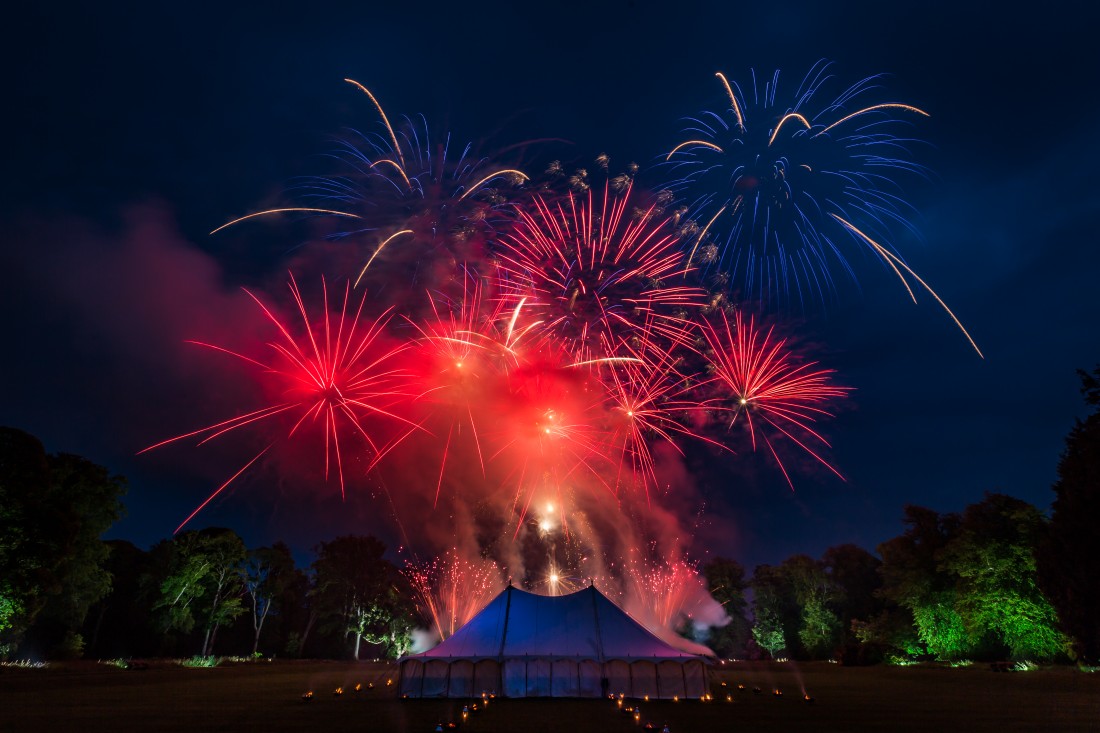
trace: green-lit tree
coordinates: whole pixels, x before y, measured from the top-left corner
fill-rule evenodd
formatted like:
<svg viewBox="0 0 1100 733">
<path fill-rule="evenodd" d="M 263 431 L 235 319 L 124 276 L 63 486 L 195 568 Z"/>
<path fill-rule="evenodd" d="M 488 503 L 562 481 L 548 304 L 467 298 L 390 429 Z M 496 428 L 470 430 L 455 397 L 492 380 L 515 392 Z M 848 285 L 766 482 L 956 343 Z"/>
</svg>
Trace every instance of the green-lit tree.
<svg viewBox="0 0 1100 733">
<path fill-rule="evenodd" d="M 978 641 L 969 632 L 956 608 L 957 600 L 956 577 L 940 568 L 940 554 L 958 531 L 959 518 L 954 514 L 942 515 L 930 509 L 909 505 L 905 507 L 906 531 L 901 536 L 880 544 L 877 551 L 882 558 L 882 597 L 908 611 L 913 617 L 918 637 L 928 654 L 947 661 L 971 655 Z"/>
<path fill-rule="evenodd" d="M 182 533 L 171 540 L 159 544 L 153 551 L 154 555 L 166 555 L 166 570 L 159 580 L 159 597 L 155 606 L 161 613 L 161 624 L 164 631 L 176 630 L 188 633 L 200 622 L 204 633 L 201 651 L 202 656 L 210 655 L 220 627 L 244 613 L 240 575 L 246 556 L 245 546 L 237 533 L 226 529 L 212 528 Z"/>
<path fill-rule="evenodd" d="M 745 578 L 744 568 L 737 561 L 717 556 L 702 567 L 702 574 L 706 581 L 709 592 L 716 601 L 722 605 L 730 620 L 725 626 L 711 628 L 705 643 L 719 656 L 731 656 L 744 654 L 748 641 L 752 634 L 752 628 L 746 616 L 747 604 L 745 593 L 748 584 Z"/>
<path fill-rule="evenodd" d="M 833 607 L 840 596 L 837 586 L 830 578 L 821 564 L 806 555 L 796 555 L 785 560 L 780 569 L 793 593 L 794 602 L 798 608 L 797 633 L 801 648 L 810 658 L 823 658 L 835 651 L 840 641 L 840 620 Z"/>
<path fill-rule="evenodd" d="M 372 536 L 344 536 L 320 544 L 313 566 L 315 581 L 310 600 L 319 616 L 332 620 L 353 640 L 351 658 L 358 660 L 362 640 L 392 640 L 386 644 L 390 653 L 402 647 L 400 640 L 401 617 L 412 618 L 406 600 L 411 594 L 394 593 L 394 586 L 402 580 L 396 567 L 384 558 L 385 545 Z"/>
<path fill-rule="evenodd" d="M 988 494 L 983 501 L 966 508 L 957 533 L 940 553 L 940 568 L 956 577 L 956 609 L 973 639 L 989 634 L 995 642 L 1003 644 L 1014 658 L 1048 660 L 1068 651 L 1068 639 L 1059 631 L 1054 608 L 1038 587 L 1035 553 L 1039 539 L 1045 528 L 1044 518 L 1034 506 L 1020 500 L 1000 494 Z"/>
<path fill-rule="evenodd" d="M 781 568 L 761 564 L 755 568 L 751 582 L 753 593 L 752 609 L 753 613 L 752 635 L 757 644 L 774 658 L 786 651 L 793 654 L 798 648 L 798 629 L 800 622 L 800 611 L 788 577 Z"/>
<path fill-rule="evenodd" d="M 1066 446 L 1058 466 L 1058 479 L 1053 488 L 1055 496 L 1049 530 L 1040 553 L 1040 580 L 1044 590 L 1056 609 L 1064 631 L 1073 637 L 1075 652 L 1082 659 L 1094 663 L 1100 662 L 1100 583 L 1097 579 L 1096 558 L 1100 557 L 1100 400 L 1100 365 L 1090 373 L 1079 371 L 1085 402 L 1093 411 L 1083 420 L 1078 420 L 1066 439 Z"/>
</svg>

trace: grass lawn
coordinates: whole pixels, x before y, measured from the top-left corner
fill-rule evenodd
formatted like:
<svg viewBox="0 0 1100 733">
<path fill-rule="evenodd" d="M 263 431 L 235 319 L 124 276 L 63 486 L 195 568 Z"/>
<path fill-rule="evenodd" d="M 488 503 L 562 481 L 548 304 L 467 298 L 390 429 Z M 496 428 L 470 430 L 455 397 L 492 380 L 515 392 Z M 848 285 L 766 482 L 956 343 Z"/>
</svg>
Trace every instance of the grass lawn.
<svg viewBox="0 0 1100 733">
<path fill-rule="evenodd" d="M 209 669 L 185 668 L 155 661 L 145 670 L 125 670 L 90 662 L 56 664 L 46 669 L 0 668 L 0 731 L 73 731 L 81 733 L 96 731 L 315 731 L 382 731 L 431 733 L 438 722 L 459 721 L 464 700 L 395 700 L 386 679 L 396 679 L 396 667 L 382 663 L 310 662 L 275 661 L 224 665 Z M 967 668 L 891 667 L 846 668 L 828 664 L 733 663 L 716 668 L 713 701 L 627 701 L 641 706 L 642 723 L 653 721 L 658 731 L 666 721 L 675 733 L 708 733 L 716 731 L 925 731 L 1100 730 L 1100 674 L 1086 674 L 1065 667 L 1018 673 L 994 673 L 984 664 Z M 567 733 L 637 731 L 636 723 L 608 700 L 495 700 L 463 727 L 471 733 L 558 732 Z M 816 699 L 812 705 L 802 701 L 802 685 Z M 314 700 L 303 704 L 301 694 L 313 689 Z M 337 699 L 331 691 L 342 685 L 346 692 Z M 784 691 L 782 698 L 771 694 L 776 687 Z M 364 691 L 351 691 L 358 682 Z"/>
</svg>

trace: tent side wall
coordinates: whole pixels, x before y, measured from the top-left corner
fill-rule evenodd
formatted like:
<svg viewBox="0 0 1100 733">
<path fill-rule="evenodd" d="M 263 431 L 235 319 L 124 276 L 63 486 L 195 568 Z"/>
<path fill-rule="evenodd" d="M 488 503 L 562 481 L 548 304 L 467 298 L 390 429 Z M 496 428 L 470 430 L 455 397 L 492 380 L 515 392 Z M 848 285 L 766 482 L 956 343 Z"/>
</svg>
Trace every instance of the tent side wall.
<svg viewBox="0 0 1100 733">
<path fill-rule="evenodd" d="M 683 668 L 685 683 L 685 692 L 686 696 L 700 698 L 709 693 L 708 675 L 706 666 L 700 660 L 691 660 L 683 664 Z"/>
<path fill-rule="evenodd" d="M 510 659 L 504 661 L 502 670 L 503 684 L 503 696 L 513 698 L 527 697 L 527 665 L 524 659 Z"/>
<path fill-rule="evenodd" d="M 501 665 L 498 661 L 490 659 L 482 659 L 475 664 L 474 679 L 474 688 L 475 696 L 483 693 L 500 694 L 504 688 L 501 675 Z"/>
<path fill-rule="evenodd" d="M 474 683 L 475 667 L 473 661 L 460 659 L 451 663 L 450 667 L 447 697 L 453 698 L 474 696 Z"/>
<path fill-rule="evenodd" d="M 569 659 L 560 659 L 552 661 L 551 686 L 551 697 L 580 697 L 579 666 L 577 661 Z"/>
<path fill-rule="evenodd" d="M 634 662 L 630 665 L 632 685 L 632 693 L 634 697 L 641 698 L 648 696 L 653 699 L 658 697 L 657 675 L 656 664 L 647 660 Z"/>
<path fill-rule="evenodd" d="M 422 696 L 423 671 L 423 663 L 417 659 L 406 659 L 401 662 L 400 667 L 401 678 L 398 687 L 398 694 L 403 697 L 418 698 Z"/>
<path fill-rule="evenodd" d="M 684 666 L 682 662 L 667 660 L 657 663 L 657 675 L 658 697 L 666 699 L 677 697 L 682 698 L 686 697 L 686 692 Z"/>
</svg>

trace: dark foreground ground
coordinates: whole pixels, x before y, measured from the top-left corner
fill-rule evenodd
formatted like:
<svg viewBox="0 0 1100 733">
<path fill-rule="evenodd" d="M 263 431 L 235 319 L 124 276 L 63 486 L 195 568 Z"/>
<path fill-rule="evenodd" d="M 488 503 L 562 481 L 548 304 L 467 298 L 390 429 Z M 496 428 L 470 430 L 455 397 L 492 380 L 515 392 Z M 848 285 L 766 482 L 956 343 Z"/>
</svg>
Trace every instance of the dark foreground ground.
<svg viewBox="0 0 1100 733">
<path fill-rule="evenodd" d="M 324 731 L 381 731 L 431 733 L 438 722 L 461 721 L 462 700 L 394 700 L 385 680 L 396 677 L 396 668 L 382 663 L 292 662 L 275 661 L 196 669 L 154 662 L 145 670 L 124 670 L 90 662 L 59 665 L 40 670 L 0 668 L 0 731 L 112 731 Z M 1065 668 L 1013 673 L 994 673 L 985 665 L 956 669 L 917 667 L 846 668 L 828 664 L 772 664 L 734 663 L 717 669 L 712 701 L 626 701 L 641 706 L 641 724 L 652 722 L 658 731 L 667 722 L 675 733 L 711 733 L 717 731 L 946 731 L 1100 730 L 1100 673 L 1088 674 Z M 639 731 L 638 724 L 609 700 L 495 700 L 462 728 L 469 733 L 542 732 L 566 733 Z M 802 701 L 802 685 L 816 699 L 812 705 Z M 301 694 L 313 689 L 314 701 L 303 704 Z M 338 698 L 331 692 L 340 685 L 346 692 Z M 780 698 L 770 693 L 777 687 L 785 693 Z M 358 682 L 364 691 L 351 691 Z"/>
</svg>

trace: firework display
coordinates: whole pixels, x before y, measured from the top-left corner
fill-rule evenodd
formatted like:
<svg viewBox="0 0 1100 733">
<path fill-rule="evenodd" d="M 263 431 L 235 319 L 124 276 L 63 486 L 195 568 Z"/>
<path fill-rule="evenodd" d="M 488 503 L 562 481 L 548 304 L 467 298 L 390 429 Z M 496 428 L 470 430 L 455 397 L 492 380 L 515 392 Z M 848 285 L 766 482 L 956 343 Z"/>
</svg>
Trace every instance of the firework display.
<svg viewBox="0 0 1100 733">
<path fill-rule="evenodd" d="M 332 479 L 343 493 L 385 476 L 394 521 L 416 517 L 424 550 L 438 558 L 410 564 L 407 574 L 438 638 L 449 637 L 511 579 L 546 595 L 570 592 L 592 582 L 621 597 L 650 628 L 673 629 L 713 605 L 690 559 L 680 524 L 688 453 L 709 459 L 754 452 L 794 490 L 797 472 L 842 477 L 819 426 L 852 391 L 792 346 L 774 312 L 794 291 L 823 297 L 836 287 L 832 267 L 850 270 L 844 249 L 854 241 L 932 292 L 884 239 L 893 224 L 905 226 L 904 205 L 885 175 L 894 170 L 921 172 L 899 145 L 896 114 L 925 115 L 911 105 L 861 102 L 875 87 L 866 79 L 820 107 L 825 67 L 815 67 L 789 106 L 777 107 L 777 79 L 746 89 L 718 75 L 730 103 L 726 113 L 703 115 L 653 172 L 632 165 L 616 176 L 606 155 L 596 158 L 597 174 L 552 162 L 539 177 L 432 134 L 424 118 L 393 126 L 376 97 L 357 81 L 380 118 L 377 132 L 358 135 L 341 150 L 346 173 L 306 180 L 295 189 L 300 204 L 248 214 L 228 224 L 285 212 L 327 217 L 345 228 L 325 235 L 353 255 L 309 268 L 327 271 L 312 305 L 292 273 L 286 307 L 248 292 L 274 328 L 274 340 L 204 347 L 235 357 L 256 374 L 270 401 L 243 413 L 149 447 L 192 438 L 202 443 L 247 428 L 267 445 L 200 505 L 184 524 L 262 458 L 278 452 L 288 439 L 316 448 L 326 483 Z"/>
<path fill-rule="evenodd" d="M 897 172 L 922 173 L 924 169 L 911 159 L 908 117 L 929 116 L 915 106 L 873 99 L 879 93 L 878 77 L 870 77 L 840 91 L 835 97 L 826 96 L 835 83 L 827 64 L 818 63 L 788 97 L 781 89 L 779 72 L 759 80 L 754 72 L 746 85 L 716 73 L 728 108 L 689 118 L 684 139 L 664 156 L 673 177 L 670 189 L 685 194 L 689 218 L 702 224 L 692 243 L 689 259 L 709 266 L 728 286 L 741 285 L 746 297 L 788 295 L 790 290 L 822 298 L 836 287 L 834 270 L 852 271 L 845 251 L 852 239 L 829 216 L 835 214 L 867 223 L 879 237 L 887 237 L 894 226 L 908 226 L 908 209 L 892 176 Z"/>
</svg>

